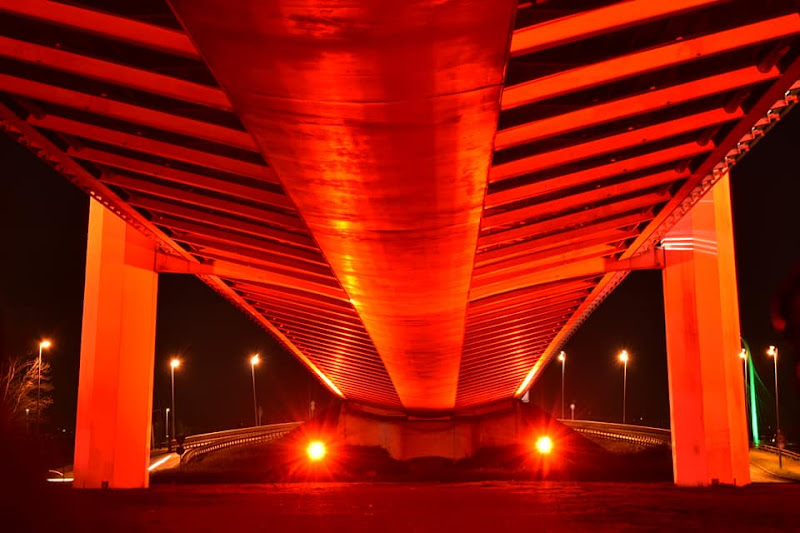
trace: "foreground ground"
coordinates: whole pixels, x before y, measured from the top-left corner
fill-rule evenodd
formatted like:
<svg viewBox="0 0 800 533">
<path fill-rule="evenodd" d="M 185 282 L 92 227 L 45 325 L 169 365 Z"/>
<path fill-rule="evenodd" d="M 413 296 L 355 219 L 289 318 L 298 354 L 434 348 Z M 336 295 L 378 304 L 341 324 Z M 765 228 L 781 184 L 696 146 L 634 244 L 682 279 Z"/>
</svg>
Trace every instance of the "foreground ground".
<svg viewBox="0 0 800 533">
<path fill-rule="evenodd" d="M 64 486 L 50 486 L 39 500 L 40 512 L 29 513 L 24 522 L 7 531 L 172 531 L 177 532 L 220 531 L 382 531 L 457 531 L 673 531 L 784 531 L 800 529 L 800 485 L 786 484 L 753 485 L 745 488 L 716 487 L 707 489 L 677 488 L 667 483 L 629 483 L 541 482 L 490 482 L 442 484 L 397 483 L 335 483 L 175 485 L 157 485 L 148 491 L 74 491 Z"/>
</svg>

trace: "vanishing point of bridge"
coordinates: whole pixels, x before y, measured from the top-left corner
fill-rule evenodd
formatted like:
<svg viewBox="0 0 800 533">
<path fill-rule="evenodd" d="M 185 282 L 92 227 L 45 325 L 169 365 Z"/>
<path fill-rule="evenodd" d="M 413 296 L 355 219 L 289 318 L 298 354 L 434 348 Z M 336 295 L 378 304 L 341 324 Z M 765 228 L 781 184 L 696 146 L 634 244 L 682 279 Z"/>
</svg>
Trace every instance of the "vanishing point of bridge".
<svg viewBox="0 0 800 533">
<path fill-rule="evenodd" d="M 749 483 L 745 411 L 739 362 L 739 331 L 728 170 L 797 100 L 800 65 L 800 16 L 792 0 L 546 1 L 481 0 L 384 2 L 212 0 L 81 1 L 0 0 L 0 127 L 91 196 L 75 460 L 75 487 L 147 487 L 158 273 L 194 274 L 260 323 L 344 401 L 338 437 L 346 442 L 385 446 L 394 457 L 467 457 L 481 446 L 506 444 L 525 437 L 517 425 L 517 402 L 572 333 L 632 269 L 663 270 L 675 481 L 689 485 Z"/>
</svg>

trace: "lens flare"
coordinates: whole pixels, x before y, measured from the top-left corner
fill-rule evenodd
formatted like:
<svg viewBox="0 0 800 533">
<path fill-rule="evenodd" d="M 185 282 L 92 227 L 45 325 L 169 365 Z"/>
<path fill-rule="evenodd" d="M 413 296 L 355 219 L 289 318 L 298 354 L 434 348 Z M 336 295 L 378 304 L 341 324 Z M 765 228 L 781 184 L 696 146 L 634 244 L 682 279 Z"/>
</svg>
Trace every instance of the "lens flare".
<svg viewBox="0 0 800 533">
<path fill-rule="evenodd" d="M 311 441 L 306 450 L 308 456 L 311 461 L 317 462 L 323 459 L 327 452 L 326 447 L 324 443 L 320 441 Z"/>
<path fill-rule="evenodd" d="M 542 436 L 537 439 L 535 445 L 537 452 L 543 455 L 550 454 L 553 448 L 553 443 L 552 439 L 548 436 Z"/>
</svg>

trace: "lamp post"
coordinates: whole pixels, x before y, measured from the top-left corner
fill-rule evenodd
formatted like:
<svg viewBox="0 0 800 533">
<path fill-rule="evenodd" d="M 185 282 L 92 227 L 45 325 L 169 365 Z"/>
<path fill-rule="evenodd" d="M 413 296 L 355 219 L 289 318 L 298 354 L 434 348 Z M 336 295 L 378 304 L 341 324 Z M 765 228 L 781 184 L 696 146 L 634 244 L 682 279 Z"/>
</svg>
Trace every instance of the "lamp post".
<svg viewBox="0 0 800 533">
<path fill-rule="evenodd" d="M 767 350 L 767 354 L 773 358 L 774 362 L 774 373 L 775 395 L 776 426 L 776 443 L 778 450 L 779 468 L 782 468 L 782 449 L 780 425 L 779 404 L 778 377 L 777 369 L 778 349 L 773 345 Z"/>
<path fill-rule="evenodd" d="M 254 413 L 255 426 L 259 425 L 258 415 L 257 398 L 256 393 L 255 370 L 255 366 L 260 363 L 260 358 L 258 353 L 255 353 L 250 359 L 252 379 L 253 391 Z"/>
<path fill-rule="evenodd" d="M 571 413 L 571 420 L 573 420 L 574 422 L 575 404 L 573 401 L 570 405 Z"/>
<path fill-rule="evenodd" d="M 623 406 L 622 423 L 625 424 L 626 418 L 626 408 L 627 374 L 627 363 L 629 359 L 629 355 L 627 350 L 622 350 L 619 355 L 619 360 L 623 363 L 624 367 L 623 390 Z"/>
<path fill-rule="evenodd" d="M 37 397 L 37 407 L 36 409 L 37 413 L 36 426 L 37 436 L 40 432 L 40 418 L 41 408 L 40 401 L 41 379 L 42 355 L 43 349 L 51 348 L 51 342 L 48 340 L 42 340 L 39 344 L 38 361 L 37 372 L 38 370 Z"/>
<path fill-rule="evenodd" d="M 739 354 L 740 359 L 742 359 L 744 371 L 745 391 L 745 407 L 747 412 L 749 402 L 748 399 L 749 382 L 748 381 L 748 371 L 747 350 L 744 348 L 742 348 Z"/>
<path fill-rule="evenodd" d="M 561 363 L 562 367 L 561 378 L 561 419 L 563 420 L 565 417 L 565 402 L 564 398 L 565 390 L 565 364 L 566 354 L 562 350 L 558 356 L 558 359 Z"/>
<path fill-rule="evenodd" d="M 170 414 L 170 409 L 168 406 L 165 411 L 165 431 L 166 441 L 169 446 L 170 438 L 169 424 L 170 418 L 169 419 Z"/>
<path fill-rule="evenodd" d="M 170 362 L 171 384 L 171 394 L 172 428 L 172 438 L 176 438 L 176 420 L 175 397 L 175 380 L 174 382 L 175 369 L 179 367 L 181 363 L 180 359 L 176 358 L 172 358 Z M 168 448 L 170 451 L 172 450 L 171 439 L 168 443 Z"/>
</svg>

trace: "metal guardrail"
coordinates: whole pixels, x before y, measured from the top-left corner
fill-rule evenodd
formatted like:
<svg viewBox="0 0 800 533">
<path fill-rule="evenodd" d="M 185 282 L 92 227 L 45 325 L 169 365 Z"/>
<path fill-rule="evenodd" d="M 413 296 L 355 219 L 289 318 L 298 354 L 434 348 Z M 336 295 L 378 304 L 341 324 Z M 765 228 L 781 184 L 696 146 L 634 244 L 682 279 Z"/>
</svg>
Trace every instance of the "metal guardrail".
<svg viewBox="0 0 800 533">
<path fill-rule="evenodd" d="M 784 449 L 781 450 L 781 454 L 785 457 L 798 461 L 800 461 L 800 453 L 795 452 Z M 756 449 L 762 450 L 776 454 L 779 454 L 779 449 L 773 446 L 764 444 L 759 444 Z"/>
<path fill-rule="evenodd" d="M 182 464 L 191 462 L 208 453 L 222 449 L 257 442 L 266 442 L 283 437 L 303 424 L 303 422 L 292 422 L 290 423 L 276 424 L 202 434 L 190 436 L 185 439 L 183 446 L 186 451 L 181 458 Z"/>
<path fill-rule="evenodd" d="M 595 437 L 612 440 L 623 441 L 645 447 L 671 446 L 671 431 L 667 429 L 624 424 L 579 420 L 561 420 L 560 422 L 578 432 Z"/>
</svg>

